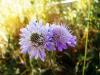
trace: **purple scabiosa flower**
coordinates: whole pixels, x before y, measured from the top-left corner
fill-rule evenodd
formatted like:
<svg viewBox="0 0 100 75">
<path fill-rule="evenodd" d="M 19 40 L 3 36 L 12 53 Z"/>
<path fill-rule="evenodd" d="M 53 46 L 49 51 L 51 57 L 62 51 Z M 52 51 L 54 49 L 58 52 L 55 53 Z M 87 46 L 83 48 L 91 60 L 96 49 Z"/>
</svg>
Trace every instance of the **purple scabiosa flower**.
<svg viewBox="0 0 100 75">
<path fill-rule="evenodd" d="M 49 38 L 49 42 L 50 43 L 46 44 L 48 48 L 48 49 L 55 50 L 55 48 L 59 51 L 63 51 L 63 49 L 67 49 L 69 46 L 74 47 L 75 47 L 76 43 L 76 37 L 71 34 L 69 30 L 69 29 L 62 25 L 57 25 L 54 24 L 50 25 L 50 27 L 48 33 Z"/>
<path fill-rule="evenodd" d="M 45 36 L 46 43 L 45 46 L 46 50 L 50 51 L 51 50 L 56 50 L 54 42 L 51 41 L 51 37 L 53 36 L 52 32 L 50 32 L 50 28 L 49 23 L 47 23 L 44 29 L 45 33 L 44 37 Z"/>
<path fill-rule="evenodd" d="M 38 59 L 38 58 L 42 60 L 43 62 L 45 59 L 45 55 L 46 57 L 45 50 L 45 43 L 46 45 L 45 40 L 44 33 L 45 35 L 44 26 L 43 27 L 42 22 L 37 22 L 33 20 L 33 21 L 28 24 L 30 25 L 28 25 L 24 28 L 21 29 L 20 40 L 19 45 L 20 43 L 21 49 L 21 53 L 25 54 L 29 54 L 31 60 L 33 58 Z"/>
</svg>

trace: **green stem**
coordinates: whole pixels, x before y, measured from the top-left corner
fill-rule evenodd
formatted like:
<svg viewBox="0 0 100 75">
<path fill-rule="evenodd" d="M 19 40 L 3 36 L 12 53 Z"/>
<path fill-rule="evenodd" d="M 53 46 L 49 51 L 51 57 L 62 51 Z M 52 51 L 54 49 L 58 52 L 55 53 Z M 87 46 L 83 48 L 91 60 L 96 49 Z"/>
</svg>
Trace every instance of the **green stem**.
<svg viewBox="0 0 100 75">
<path fill-rule="evenodd" d="M 25 75 L 26 72 L 30 70 L 28 69 L 25 70 L 25 71 L 21 73 L 21 75 Z"/>
<path fill-rule="evenodd" d="M 38 65 L 40 68 L 39 70 L 38 68 L 39 75 L 41 75 L 41 63 L 38 59 L 37 61 Z"/>
<path fill-rule="evenodd" d="M 51 69 L 53 68 L 53 60 L 52 62 L 53 56 L 53 51 L 49 52 L 51 53 L 47 52 L 48 58 L 47 56 L 48 64 L 48 68 Z"/>
<path fill-rule="evenodd" d="M 49 56 L 50 62 L 50 68 L 51 70 L 53 66 L 52 61 L 52 51 Z"/>
<path fill-rule="evenodd" d="M 33 69 L 32 60 L 30 60 L 31 71 L 31 75 L 34 75 Z"/>
<path fill-rule="evenodd" d="M 88 0 L 87 1 L 88 5 L 87 3 L 88 9 L 88 19 L 89 19 L 87 23 L 86 35 L 85 48 L 84 61 L 82 73 L 82 75 L 85 75 L 85 68 L 87 55 L 87 51 L 88 47 L 87 49 L 88 43 L 88 32 L 90 20 L 90 4 Z"/>
<path fill-rule="evenodd" d="M 88 34 L 86 35 L 86 42 L 85 42 L 85 55 L 84 55 L 84 64 L 83 64 L 83 71 L 82 71 L 82 75 L 84 75 L 85 73 L 86 58 L 87 58 Z M 88 33 L 88 32 L 87 32 Z"/>
</svg>

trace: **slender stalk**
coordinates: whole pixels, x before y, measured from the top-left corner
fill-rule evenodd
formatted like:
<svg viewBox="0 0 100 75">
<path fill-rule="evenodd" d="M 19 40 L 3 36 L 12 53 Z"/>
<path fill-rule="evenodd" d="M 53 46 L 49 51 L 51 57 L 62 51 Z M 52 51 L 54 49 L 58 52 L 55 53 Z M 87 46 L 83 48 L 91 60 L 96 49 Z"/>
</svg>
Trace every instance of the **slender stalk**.
<svg viewBox="0 0 100 75">
<path fill-rule="evenodd" d="M 41 64 L 39 60 L 37 60 L 38 65 L 40 68 L 39 67 L 38 71 L 39 69 L 38 74 L 41 75 L 41 68 Z"/>
<path fill-rule="evenodd" d="M 25 70 L 25 71 L 20 74 L 21 75 L 25 75 L 26 72 L 30 70 L 28 69 Z"/>
<path fill-rule="evenodd" d="M 31 71 L 31 75 L 34 75 L 33 69 L 32 60 L 30 60 Z"/>
<path fill-rule="evenodd" d="M 56 59 L 54 51 L 51 52 L 51 57 L 50 57 L 52 61 L 51 62 L 51 66 L 53 69 L 56 62 Z"/>
<path fill-rule="evenodd" d="M 85 48 L 84 61 L 82 74 L 83 75 L 85 74 L 85 68 L 87 55 L 87 51 L 88 41 L 88 26 L 86 30 L 87 30 L 86 34 L 87 32 L 86 37 Z"/>
<path fill-rule="evenodd" d="M 53 66 L 52 57 L 53 51 L 52 51 L 49 56 L 50 62 L 50 68 L 51 70 Z"/>
<path fill-rule="evenodd" d="M 49 65 L 48 63 L 48 68 L 51 69 L 55 68 L 54 67 L 55 61 L 56 61 L 54 51 L 50 51 L 52 52 L 48 53 L 48 58 L 47 56 L 48 61 Z"/>
<path fill-rule="evenodd" d="M 86 35 L 85 48 L 84 61 L 82 73 L 82 75 L 85 75 L 85 71 L 86 61 L 87 55 L 87 51 L 88 47 L 87 49 L 88 43 L 88 32 L 90 21 L 90 0 L 87 0 L 88 12 L 88 19 L 87 26 L 85 31 Z"/>
<path fill-rule="evenodd" d="M 56 55 L 53 50 L 52 52 L 54 64 L 56 64 Z"/>
</svg>

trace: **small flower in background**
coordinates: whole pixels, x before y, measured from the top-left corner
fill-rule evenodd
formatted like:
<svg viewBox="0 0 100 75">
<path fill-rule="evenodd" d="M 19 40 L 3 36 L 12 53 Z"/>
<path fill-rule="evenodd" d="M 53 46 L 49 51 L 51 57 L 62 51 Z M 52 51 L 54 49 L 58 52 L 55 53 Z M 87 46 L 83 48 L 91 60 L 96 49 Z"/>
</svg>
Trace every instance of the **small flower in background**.
<svg viewBox="0 0 100 75">
<path fill-rule="evenodd" d="M 19 44 L 21 45 L 21 53 L 25 54 L 28 53 L 30 57 L 31 60 L 33 57 L 36 59 L 40 58 L 43 62 L 45 59 L 46 54 L 45 53 L 45 43 L 46 45 L 45 41 L 45 37 L 44 36 L 45 32 L 43 28 L 45 27 L 42 25 L 42 22 L 37 22 L 33 20 L 33 21 L 29 23 L 29 25 L 25 28 L 21 29 L 20 40 Z"/>
<path fill-rule="evenodd" d="M 76 43 L 76 37 L 72 35 L 68 29 L 69 28 L 64 27 L 66 26 L 53 24 L 51 25 L 50 26 L 49 33 L 50 37 L 49 35 L 49 41 L 51 42 L 48 46 L 49 49 L 50 47 L 52 51 L 54 48 L 54 47 L 57 48 L 58 51 L 63 51 L 63 50 L 68 48 L 69 46 L 74 47 L 75 47 Z M 52 44 L 51 45 L 51 43 L 52 43 Z M 53 49 L 52 50 L 52 48 L 53 48 Z"/>
</svg>

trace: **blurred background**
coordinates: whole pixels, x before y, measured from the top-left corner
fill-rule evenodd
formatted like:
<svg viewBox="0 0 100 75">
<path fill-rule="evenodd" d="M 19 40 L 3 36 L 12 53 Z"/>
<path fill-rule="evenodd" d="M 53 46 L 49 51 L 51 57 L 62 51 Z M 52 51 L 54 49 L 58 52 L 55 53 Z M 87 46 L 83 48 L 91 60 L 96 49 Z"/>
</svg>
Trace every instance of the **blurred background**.
<svg viewBox="0 0 100 75">
<path fill-rule="evenodd" d="M 38 20 L 42 20 L 45 25 L 47 22 L 51 24 L 54 23 L 64 24 L 70 28 L 73 35 L 75 35 L 77 38 L 77 46 L 74 48 L 70 48 L 69 50 L 65 50 L 65 52 L 61 53 L 56 53 L 56 68 L 50 69 L 46 63 L 45 61 L 45 65 L 43 62 L 39 61 L 39 64 L 37 61 L 33 60 L 33 64 L 34 68 L 33 67 L 35 74 L 33 75 L 82 75 L 82 71 L 84 63 L 84 55 L 86 46 L 87 46 L 87 48 L 86 55 L 87 53 L 85 68 L 85 75 L 100 75 L 100 0 L 0 0 L 0 75 L 31 75 L 31 69 L 29 61 L 28 56 L 25 56 L 20 53 L 20 47 L 18 43 L 19 41 L 19 37 L 20 29 L 26 26 L 29 22 L 31 20 L 34 18 Z M 86 37 L 88 42 L 86 45 Z M 42 74 L 38 74 L 39 71 Z"/>
</svg>

